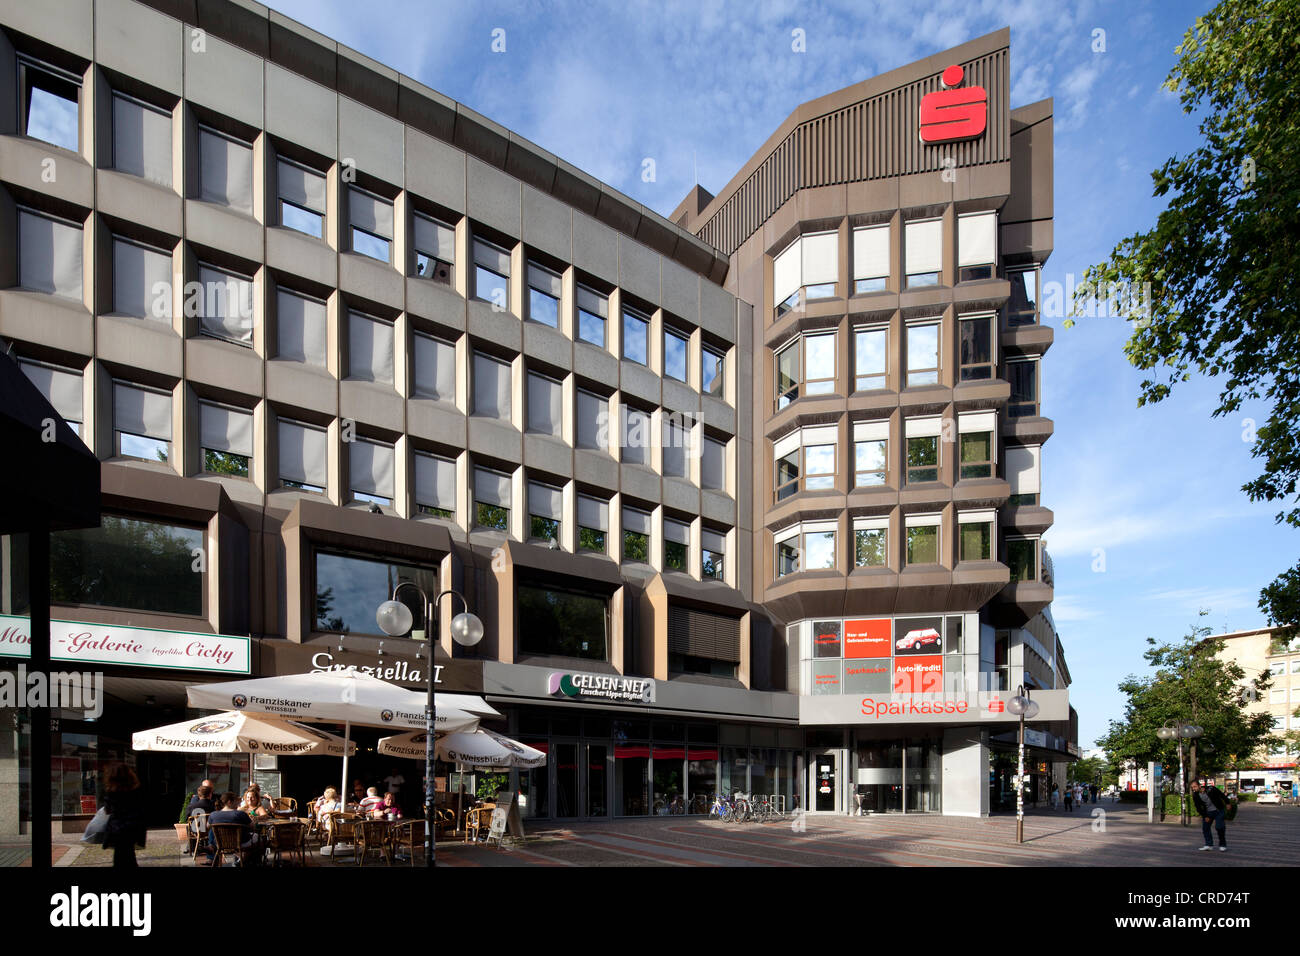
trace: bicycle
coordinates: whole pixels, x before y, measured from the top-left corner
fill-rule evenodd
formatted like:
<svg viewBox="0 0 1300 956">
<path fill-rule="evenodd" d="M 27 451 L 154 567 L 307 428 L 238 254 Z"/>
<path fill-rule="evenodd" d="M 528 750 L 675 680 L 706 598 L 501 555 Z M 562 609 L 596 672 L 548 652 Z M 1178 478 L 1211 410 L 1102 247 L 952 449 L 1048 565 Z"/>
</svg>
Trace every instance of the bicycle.
<svg viewBox="0 0 1300 956">
<path fill-rule="evenodd" d="M 728 798 L 724 797 L 720 794 L 715 793 L 712 805 L 709 810 L 709 816 L 715 816 L 716 815 L 721 822 L 734 822 L 735 818 L 735 806 Z"/>
</svg>

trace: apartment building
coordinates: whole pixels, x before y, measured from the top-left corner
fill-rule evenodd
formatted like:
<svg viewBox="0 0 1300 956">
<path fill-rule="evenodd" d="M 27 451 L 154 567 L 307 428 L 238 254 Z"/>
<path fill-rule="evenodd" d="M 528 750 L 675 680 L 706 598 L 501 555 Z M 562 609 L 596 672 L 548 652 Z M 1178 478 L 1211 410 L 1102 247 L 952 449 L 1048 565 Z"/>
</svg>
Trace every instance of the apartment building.
<svg viewBox="0 0 1300 956">
<path fill-rule="evenodd" d="M 1300 707 L 1300 638 L 1282 640 L 1270 628 L 1212 635 L 1213 640 L 1222 641 L 1224 646 L 1218 656 L 1241 667 L 1248 682 L 1263 673 L 1270 674 L 1270 688 L 1247 709 L 1253 713 L 1267 713 L 1273 718 L 1273 733 L 1279 737 L 1300 728 L 1300 719 L 1295 716 Z M 1235 787 L 1239 779 L 1242 790 L 1251 791 L 1272 786 L 1289 792 L 1296 779 L 1297 748 L 1284 742 L 1278 746 L 1249 755 L 1238 755 L 1239 774 L 1229 774 L 1226 779 Z"/>
<path fill-rule="evenodd" d="M 65 710 L 56 729 L 56 814 L 82 817 L 105 760 L 135 761 L 164 821 L 198 778 L 233 785 L 249 778 L 248 758 L 134 755 L 130 733 L 184 717 L 187 683 L 354 665 L 416 688 L 435 665 L 441 689 L 481 692 L 507 716 L 503 730 L 552 755 L 547 767 L 511 775 L 528 817 L 554 819 L 704 811 L 713 791 L 751 789 L 811 809 L 987 813 L 989 773 L 1013 726 L 1004 701 L 1023 683 L 1042 701 L 1035 758 L 1068 758 L 1068 673 L 1050 614 L 1051 564 L 1039 541 L 1052 519 L 1037 497 L 1040 448 L 1052 432 L 1038 405 L 1038 361 L 1052 339 L 1035 313 L 1037 270 L 1051 249 L 1051 104 L 1009 109 L 1007 30 L 800 107 L 716 199 L 699 188 L 667 219 L 449 98 L 255 3 L 115 0 L 2 1 L 0 20 L 0 338 L 102 464 L 102 527 L 56 534 L 51 545 L 55 660 L 103 669 L 110 702 L 97 721 Z M 918 145 L 917 112 L 953 62 L 987 93 L 987 131 L 959 145 Z M 452 644 L 450 599 L 432 636 L 416 600 L 408 638 L 383 637 L 373 612 L 406 579 L 430 593 L 458 588 L 487 627 L 475 649 Z M 17 535 L 0 542 L 2 651 L 20 657 L 26 607 L 24 545 Z M 0 786 L 0 829 L 21 827 L 23 727 L 17 720 Z M 334 771 L 284 760 L 285 791 L 303 797 Z M 356 772 L 379 779 L 390 767 L 362 755 Z"/>
</svg>

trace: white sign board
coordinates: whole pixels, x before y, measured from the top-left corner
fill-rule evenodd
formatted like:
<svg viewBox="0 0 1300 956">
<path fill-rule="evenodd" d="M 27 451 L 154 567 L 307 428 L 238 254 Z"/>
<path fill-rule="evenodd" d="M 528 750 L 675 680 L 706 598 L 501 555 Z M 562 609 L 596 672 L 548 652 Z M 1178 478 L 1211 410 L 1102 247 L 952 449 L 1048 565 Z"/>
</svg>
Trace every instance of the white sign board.
<svg viewBox="0 0 1300 956">
<path fill-rule="evenodd" d="M 251 638 L 245 637 L 171 631 L 145 628 L 51 620 L 51 661 L 163 668 L 247 675 L 251 672 Z M 0 615 L 0 656 L 30 658 L 30 626 L 28 617 Z"/>
</svg>

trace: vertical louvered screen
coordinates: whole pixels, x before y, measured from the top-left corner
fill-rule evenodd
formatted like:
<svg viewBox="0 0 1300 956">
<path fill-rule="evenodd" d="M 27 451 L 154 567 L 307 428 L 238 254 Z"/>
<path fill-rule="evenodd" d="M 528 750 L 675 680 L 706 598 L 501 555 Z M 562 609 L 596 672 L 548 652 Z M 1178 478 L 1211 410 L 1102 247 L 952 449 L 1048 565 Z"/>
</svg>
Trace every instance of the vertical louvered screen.
<svg viewBox="0 0 1300 956">
<path fill-rule="evenodd" d="M 669 608 L 668 633 L 668 653 L 736 663 L 740 661 L 740 619 L 676 606 Z"/>
</svg>

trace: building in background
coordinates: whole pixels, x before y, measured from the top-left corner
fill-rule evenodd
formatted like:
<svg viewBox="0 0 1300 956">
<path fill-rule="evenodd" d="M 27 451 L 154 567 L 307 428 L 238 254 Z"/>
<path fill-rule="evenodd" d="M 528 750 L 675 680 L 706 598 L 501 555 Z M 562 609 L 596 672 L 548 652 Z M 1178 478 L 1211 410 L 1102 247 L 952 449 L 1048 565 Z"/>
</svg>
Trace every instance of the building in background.
<svg viewBox="0 0 1300 956">
<path fill-rule="evenodd" d="M 1051 104 L 1009 108 L 1007 30 L 801 106 L 716 199 L 698 188 L 666 219 L 462 105 L 257 4 L 58 0 L 40 5 L 0 0 L 0 338 L 102 462 L 103 526 L 54 538 L 55 662 L 104 670 L 109 701 L 98 720 L 68 709 L 56 723 L 56 813 L 84 820 L 108 759 L 135 761 L 164 824 L 203 775 L 231 787 L 249 779 L 248 761 L 132 753 L 131 732 L 183 718 L 188 682 L 354 665 L 417 688 L 433 653 L 443 689 L 481 692 L 507 716 L 502 730 L 551 754 L 547 768 L 512 775 L 529 817 L 547 820 L 705 811 L 713 792 L 737 789 L 782 796 L 788 809 L 979 814 L 1008 801 L 1015 725 L 1005 701 L 1024 683 L 1044 707 L 1027 734 L 1037 794 L 1078 738 L 1061 643 L 1051 620 L 1052 565 L 1040 541 L 1052 518 L 1039 499 L 1040 450 L 1053 429 L 1039 407 L 1039 361 L 1052 339 L 1037 317 L 1038 270 L 1051 248 Z M 421 606 L 410 638 L 384 638 L 373 614 L 398 581 L 462 590 L 488 630 L 479 648 L 454 647 L 446 625 L 428 636 Z M 21 657 L 26 597 L 20 542 L 0 541 L 0 611 L 8 656 Z M 0 755 L 0 822 L 20 827 L 26 725 L 19 718 Z M 333 778 L 327 762 L 283 761 L 284 787 L 301 801 Z M 393 768 L 365 752 L 355 772 L 376 782 Z"/>
<path fill-rule="evenodd" d="M 1293 716 L 1300 707 L 1300 638 L 1284 641 L 1276 637 L 1269 628 L 1212 635 L 1206 640 L 1222 641 L 1224 646 L 1218 657 L 1242 667 L 1245 682 L 1252 681 L 1263 672 L 1271 675 L 1270 689 L 1249 705 L 1248 713 L 1267 713 L 1273 718 L 1273 733 L 1281 737 L 1291 730 L 1300 729 L 1300 719 Z M 1269 787 L 1285 789 L 1288 795 L 1297 777 L 1297 749 L 1284 743 L 1249 755 L 1237 755 L 1238 773 L 1227 774 L 1226 781 L 1235 787 L 1239 779 L 1242 792 L 1253 792 Z"/>
</svg>

